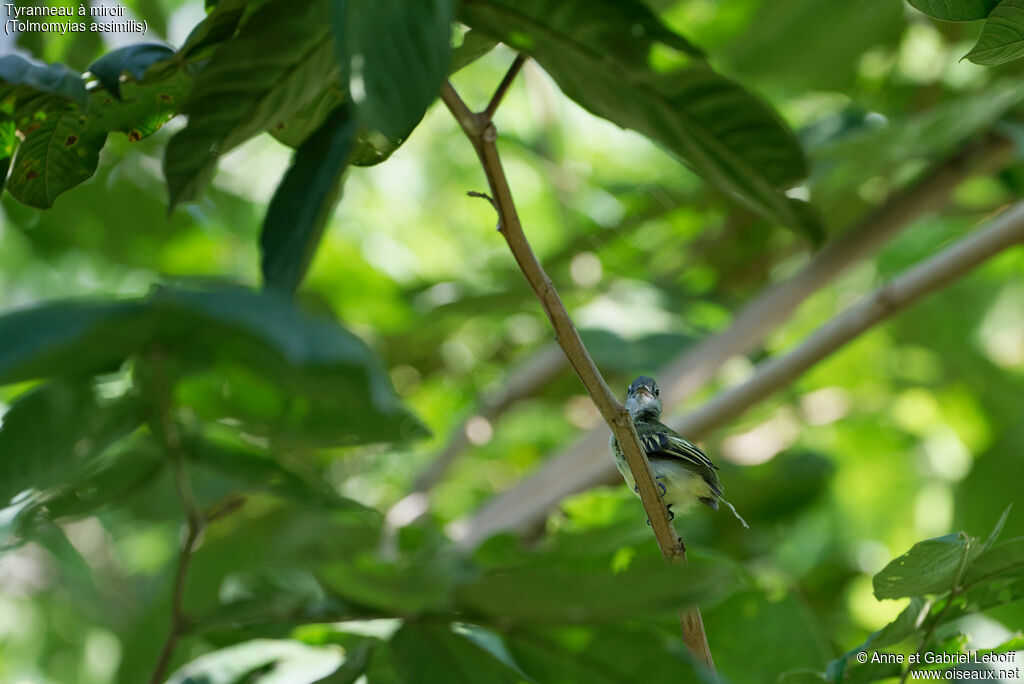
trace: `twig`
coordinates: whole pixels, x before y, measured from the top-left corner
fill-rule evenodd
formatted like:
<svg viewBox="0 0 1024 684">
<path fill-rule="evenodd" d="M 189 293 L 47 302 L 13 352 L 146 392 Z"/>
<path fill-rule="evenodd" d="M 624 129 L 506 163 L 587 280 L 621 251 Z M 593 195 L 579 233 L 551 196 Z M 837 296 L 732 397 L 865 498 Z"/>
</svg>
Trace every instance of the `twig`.
<svg viewBox="0 0 1024 684">
<path fill-rule="evenodd" d="M 960 585 L 969 555 L 971 544 L 971 537 L 967 536 L 965 542 L 963 554 L 948 598 L 946 603 L 926 631 L 916 652 L 916 659 L 910 661 L 900 680 L 900 684 L 904 684 L 912 671 L 916 669 L 921 660 L 922 653 L 933 635 L 938 625 L 963 589 Z"/>
<path fill-rule="evenodd" d="M 193 553 L 205 526 L 205 519 L 192 490 L 185 464 L 182 440 L 175 423 L 169 400 L 171 395 L 168 381 L 163 372 L 163 355 L 157 347 L 149 353 L 149 369 L 140 370 L 140 377 L 151 400 L 151 414 L 148 421 L 152 434 L 162 446 L 173 471 L 177 494 L 185 513 L 187 528 L 187 533 L 179 554 L 172 592 L 170 627 L 150 678 L 150 684 L 159 684 L 163 682 L 177 643 L 187 626 L 188 621 L 183 609 L 183 604 L 187 575 Z"/>
<path fill-rule="evenodd" d="M 676 533 L 658 493 L 649 463 L 640 444 L 630 415 L 608 388 L 582 341 L 552 282 L 537 259 L 523 231 L 496 146 L 497 133 L 491 118 L 504 92 L 523 64 L 520 56 L 513 64 L 487 109 L 478 115 L 472 113 L 449 83 L 442 85 L 441 98 L 457 120 L 476 151 L 488 181 L 499 216 L 499 229 L 520 268 L 541 304 L 555 332 L 557 341 L 621 447 L 634 477 L 641 499 L 662 554 L 672 561 L 685 562 L 685 548 Z M 698 609 L 680 615 L 684 641 L 696 659 L 714 673 L 714 666 Z"/>
<path fill-rule="evenodd" d="M 188 625 L 188 620 L 183 610 L 183 604 L 187 575 L 195 548 L 205 526 L 204 519 L 197 507 L 185 467 L 179 453 L 174 451 L 171 459 L 178 495 L 186 512 L 187 534 L 179 555 L 173 588 L 171 611 L 171 625 L 150 679 L 150 684 L 160 684 L 164 679 L 166 671 L 178 641 Z"/>
<path fill-rule="evenodd" d="M 789 318 L 803 300 L 832 280 L 847 268 L 880 247 L 921 214 L 944 203 L 953 190 L 974 168 L 999 164 L 1011 147 L 1003 136 L 989 135 L 979 143 L 972 143 L 937 165 L 914 185 L 891 199 L 863 221 L 821 251 L 793 277 L 769 289 L 754 299 L 737 314 L 729 328 L 685 352 L 660 375 L 666 406 L 677 405 L 705 385 L 726 360 L 736 355 L 747 353 L 762 341 L 769 331 Z M 617 474 L 610 460 L 596 457 L 606 446 L 606 438 L 602 430 L 595 428 L 561 454 L 549 459 L 539 471 L 508 491 L 494 498 L 467 520 L 453 523 L 452 528 L 460 541 L 470 547 L 500 530 L 530 528 L 564 497 L 598 484 L 615 481 Z M 686 431 L 687 438 L 700 438 L 698 433 Z M 719 424 L 735 416 L 722 415 Z"/>
<path fill-rule="evenodd" d="M 522 54 L 518 54 L 510 67 L 496 89 L 490 101 L 482 114 L 487 120 L 491 120 L 496 112 L 509 88 L 526 61 L 526 57 Z"/>
</svg>

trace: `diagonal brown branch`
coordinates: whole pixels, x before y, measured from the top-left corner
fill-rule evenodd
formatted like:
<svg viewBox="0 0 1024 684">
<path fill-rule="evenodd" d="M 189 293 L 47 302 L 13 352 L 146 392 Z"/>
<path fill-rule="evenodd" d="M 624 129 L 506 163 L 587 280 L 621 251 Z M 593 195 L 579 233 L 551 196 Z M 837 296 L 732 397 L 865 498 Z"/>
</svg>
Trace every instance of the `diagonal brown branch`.
<svg viewBox="0 0 1024 684">
<path fill-rule="evenodd" d="M 541 304 L 555 332 L 556 339 L 625 454 L 661 552 L 667 559 L 685 563 L 685 549 L 669 518 L 667 509 L 662 503 L 649 465 L 628 412 L 611 392 L 584 345 L 552 282 L 537 259 L 523 231 L 496 145 L 497 134 L 491 116 L 508 84 L 523 64 L 518 56 L 487 110 L 478 114 L 472 112 L 448 82 L 441 87 L 441 98 L 457 120 L 476 151 L 488 181 L 495 206 L 498 211 L 500 230 L 521 270 Z M 696 659 L 713 672 L 714 667 L 699 611 L 695 609 L 680 615 L 684 641 Z"/>
<path fill-rule="evenodd" d="M 667 369 L 659 373 L 667 406 L 677 405 L 700 389 L 730 357 L 747 353 L 758 345 L 771 330 L 789 318 L 802 301 L 889 240 L 920 215 L 943 205 L 954 188 L 974 169 L 1002 164 L 1011 146 L 1003 136 L 990 134 L 978 142 L 972 141 L 948 158 L 938 163 L 917 182 L 891 199 L 816 255 L 793 277 L 770 288 L 742 308 L 729 328 L 681 354 Z M 563 497 L 596 485 L 613 481 L 617 474 L 609 460 L 594 457 L 606 446 L 603 430 L 595 428 L 562 453 L 553 457 L 536 473 L 506 492 L 494 498 L 469 519 L 455 524 L 460 542 L 470 546 L 501 530 L 529 528 L 544 517 Z M 690 438 L 700 438 L 697 433 L 683 431 Z M 721 422 L 733 417 L 723 415 Z"/>
</svg>

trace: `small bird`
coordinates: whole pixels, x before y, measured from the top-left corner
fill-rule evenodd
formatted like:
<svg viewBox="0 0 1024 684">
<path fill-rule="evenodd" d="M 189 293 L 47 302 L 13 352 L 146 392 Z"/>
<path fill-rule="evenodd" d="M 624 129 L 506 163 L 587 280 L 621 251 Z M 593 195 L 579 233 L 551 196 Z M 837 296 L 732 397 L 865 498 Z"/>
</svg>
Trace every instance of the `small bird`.
<svg viewBox="0 0 1024 684">
<path fill-rule="evenodd" d="M 717 511 L 719 500 L 727 505 L 744 527 L 750 528 L 733 506 L 723 498 L 723 489 L 716 473 L 717 468 L 702 450 L 659 421 L 663 409 L 659 397 L 660 391 L 654 379 L 646 376 L 638 376 L 628 388 L 626 406 L 631 415 L 642 446 L 648 458 L 663 499 L 669 512 L 670 519 L 674 518 L 673 505 L 684 513 L 699 502 Z M 618 469 L 628 485 L 640 496 L 625 456 L 613 434 L 609 443 Z"/>
</svg>

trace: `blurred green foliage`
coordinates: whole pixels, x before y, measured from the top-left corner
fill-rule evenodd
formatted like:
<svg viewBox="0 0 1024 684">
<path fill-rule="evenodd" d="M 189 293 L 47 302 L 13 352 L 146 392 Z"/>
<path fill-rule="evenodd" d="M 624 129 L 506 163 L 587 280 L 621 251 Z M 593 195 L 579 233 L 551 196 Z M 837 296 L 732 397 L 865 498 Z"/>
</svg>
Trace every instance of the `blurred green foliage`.
<svg viewBox="0 0 1024 684">
<path fill-rule="evenodd" d="M 360 33 L 338 50 L 330 35 L 354 28 L 316 3 L 137 0 L 123 4 L 178 51 L 127 48 L 111 36 L 23 33 L 0 65 L 0 164 L 11 167 L 0 214 L 0 668 L 0 681 L 39 684 L 147 682 L 168 632 L 183 526 L 182 483 L 209 521 L 192 558 L 182 607 L 189 620 L 171 661 L 172 681 L 419 682 L 554 682 L 701 681 L 678 638 L 677 608 L 700 601 L 718 671 L 730 682 L 870 681 L 901 673 L 851 661 L 857 650 L 1021 649 L 1024 516 L 1012 509 L 1024 480 L 1024 252 L 1009 251 L 847 347 L 706 441 L 728 492 L 753 529 L 703 511 L 677 521 L 693 562 L 684 570 L 663 565 L 631 493 L 619 485 L 567 499 L 528 539 L 499 534 L 470 554 L 454 548 L 443 532 L 601 420 L 565 366 L 492 418 L 481 418 L 480 398 L 508 386 L 552 341 L 546 320 L 494 227 L 493 208 L 464 194 L 485 187 L 475 154 L 444 107 L 429 104 L 449 53 L 436 24 L 405 55 Z M 534 54 L 497 114 L 501 150 L 524 227 L 613 389 L 666 366 L 695 341 L 727 327 L 740 305 L 814 256 L 807 238 L 819 224 L 794 201 L 808 199 L 823 217 L 824 240 L 833 239 L 945 158 L 994 134 L 1021 141 L 1021 65 L 998 37 L 1009 3 L 911 0 L 693 0 L 524 2 L 514 23 L 504 0 L 458 3 L 457 16 L 474 28 L 447 63 L 462 97 L 482 108 L 513 56 L 486 34 Z M 857 298 L 946 245 L 1022 194 L 1024 166 L 1017 148 L 1000 163 L 966 171 L 956 190 L 877 253 L 814 294 L 755 354 L 728 363 L 692 404 L 748 376 L 754 363 L 789 349 Z M 453 430 L 466 430 L 466 451 L 428 495 L 430 515 L 396 532 L 384 518 L 447 444 Z M 428 49 L 406 87 L 368 71 L 370 103 L 354 114 L 343 104 L 353 55 L 378 50 L 374 67 L 391 74 Z M 388 27 L 402 3 L 383 2 L 359 20 Z M 444 19 L 453 6 L 439 1 L 419 10 Z M 262 280 L 297 297 L 252 290 Z M 22 69 L 27 55 L 57 66 Z M 545 43 L 530 38 L 547 15 Z M 92 64 L 100 84 L 78 78 Z"/>
</svg>

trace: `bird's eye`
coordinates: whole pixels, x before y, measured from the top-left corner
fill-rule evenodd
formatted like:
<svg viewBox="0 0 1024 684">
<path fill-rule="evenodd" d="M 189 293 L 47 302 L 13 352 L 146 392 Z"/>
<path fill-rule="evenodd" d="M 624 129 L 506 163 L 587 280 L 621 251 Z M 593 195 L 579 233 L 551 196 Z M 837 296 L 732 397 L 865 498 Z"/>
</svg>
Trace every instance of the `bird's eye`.
<svg viewBox="0 0 1024 684">
<path fill-rule="evenodd" d="M 660 395 L 660 391 L 659 388 L 655 387 L 654 392 L 654 393 L 656 397 Z"/>
</svg>

